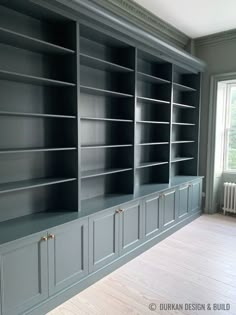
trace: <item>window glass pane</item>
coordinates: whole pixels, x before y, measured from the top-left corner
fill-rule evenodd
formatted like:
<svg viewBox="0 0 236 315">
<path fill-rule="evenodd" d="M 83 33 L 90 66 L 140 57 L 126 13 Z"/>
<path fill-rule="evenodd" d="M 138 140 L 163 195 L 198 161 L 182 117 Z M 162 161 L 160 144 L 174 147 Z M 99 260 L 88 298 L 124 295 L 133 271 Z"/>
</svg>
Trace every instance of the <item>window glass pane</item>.
<svg viewBox="0 0 236 315">
<path fill-rule="evenodd" d="M 230 102 L 230 125 L 232 128 L 236 128 L 236 87 L 232 87 L 231 89 Z"/>
<path fill-rule="evenodd" d="M 228 147 L 228 166 L 227 168 L 231 170 L 236 170 L 236 130 L 229 130 Z"/>
</svg>

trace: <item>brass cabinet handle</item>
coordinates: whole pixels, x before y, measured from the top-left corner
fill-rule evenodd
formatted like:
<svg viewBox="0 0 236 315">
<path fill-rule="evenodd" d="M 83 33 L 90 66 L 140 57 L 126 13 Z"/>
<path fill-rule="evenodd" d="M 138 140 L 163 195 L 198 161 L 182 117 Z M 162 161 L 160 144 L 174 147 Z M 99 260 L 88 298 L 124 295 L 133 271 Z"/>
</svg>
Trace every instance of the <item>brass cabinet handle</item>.
<svg viewBox="0 0 236 315">
<path fill-rule="evenodd" d="M 114 212 L 117 214 L 121 213 L 120 212 L 120 210 L 118 209 Z"/>
<path fill-rule="evenodd" d="M 53 234 L 49 234 L 48 239 L 55 239 L 55 235 Z"/>
<path fill-rule="evenodd" d="M 45 242 L 49 239 L 45 236 L 43 236 L 41 239 L 42 242 Z"/>
<path fill-rule="evenodd" d="M 124 209 L 119 209 L 119 213 L 123 213 L 124 211 Z"/>
</svg>

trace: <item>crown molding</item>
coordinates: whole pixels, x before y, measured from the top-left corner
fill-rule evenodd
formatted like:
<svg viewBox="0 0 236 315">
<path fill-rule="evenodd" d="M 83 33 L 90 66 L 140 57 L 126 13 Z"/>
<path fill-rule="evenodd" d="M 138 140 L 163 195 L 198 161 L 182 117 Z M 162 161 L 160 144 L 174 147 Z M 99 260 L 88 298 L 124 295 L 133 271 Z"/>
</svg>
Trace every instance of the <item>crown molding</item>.
<svg viewBox="0 0 236 315">
<path fill-rule="evenodd" d="M 119 16 L 121 16 L 145 31 L 153 35 L 182 49 L 187 49 L 190 39 L 189 37 L 177 29 L 156 16 L 132 0 L 93 0 L 91 1 Z"/>
<path fill-rule="evenodd" d="M 236 29 L 231 30 L 222 32 L 221 32 L 214 34 L 201 37 L 194 39 L 195 44 L 197 47 L 204 46 L 216 45 L 216 44 L 227 41 L 232 41 L 236 40 Z"/>
</svg>

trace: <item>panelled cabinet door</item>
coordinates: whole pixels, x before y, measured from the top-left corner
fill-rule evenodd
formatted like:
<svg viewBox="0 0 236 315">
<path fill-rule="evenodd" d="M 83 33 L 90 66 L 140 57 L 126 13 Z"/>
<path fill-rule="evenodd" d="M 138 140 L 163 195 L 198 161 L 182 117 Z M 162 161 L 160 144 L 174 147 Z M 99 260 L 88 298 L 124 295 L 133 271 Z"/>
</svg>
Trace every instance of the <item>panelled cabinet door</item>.
<svg viewBox="0 0 236 315">
<path fill-rule="evenodd" d="M 172 189 L 165 192 L 161 195 L 161 200 L 163 215 L 163 229 L 168 228 L 174 224 L 177 217 L 178 209 L 178 194 L 176 189 Z"/>
<path fill-rule="evenodd" d="M 178 215 L 179 219 L 182 219 L 188 215 L 190 211 L 191 205 L 191 185 L 187 184 L 186 185 L 180 186 L 179 191 L 179 208 Z"/>
<path fill-rule="evenodd" d="M 122 255 L 138 246 L 143 240 L 143 222 L 142 207 L 140 201 L 136 201 L 128 204 L 121 208 L 120 218 L 121 222 L 120 227 L 120 255 Z"/>
<path fill-rule="evenodd" d="M 191 211 L 193 212 L 197 212 L 201 210 L 202 191 L 202 180 L 198 180 L 198 181 L 193 182 L 191 186 L 192 190 L 191 207 Z"/>
<path fill-rule="evenodd" d="M 108 264 L 118 257 L 119 252 L 119 248 L 118 244 L 119 240 L 119 214 L 116 207 L 111 209 L 97 214 L 89 218 L 89 273 L 99 269 Z"/>
<path fill-rule="evenodd" d="M 49 295 L 52 295 L 58 292 L 72 284 L 77 282 L 88 274 L 88 220 L 76 221 L 50 230 L 48 236 L 48 250 L 49 272 Z"/>
<path fill-rule="evenodd" d="M 159 234 L 161 230 L 161 214 L 160 197 L 160 193 L 155 196 L 149 197 L 144 200 L 144 233 L 145 239 L 149 239 Z"/>
<path fill-rule="evenodd" d="M 0 249 L 1 285 L 2 315 L 17 315 L 21 314 L 27 310 L 48 298 L 48 273 L 47 250 L 47 241 L 41 240 L 44 235 L 40 233 L 26 239 L 20 240 L 7 245 Z"/>
</svg>

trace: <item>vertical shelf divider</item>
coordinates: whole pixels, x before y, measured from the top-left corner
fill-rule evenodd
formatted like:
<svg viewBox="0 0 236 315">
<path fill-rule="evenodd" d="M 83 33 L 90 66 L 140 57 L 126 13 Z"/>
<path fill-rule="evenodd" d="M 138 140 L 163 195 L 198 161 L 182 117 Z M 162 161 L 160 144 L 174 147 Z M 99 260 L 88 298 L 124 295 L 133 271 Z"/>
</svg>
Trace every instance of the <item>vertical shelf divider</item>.
<svg viewBox="0 0 236 315">
<path fill-rule="evenodd" d="M 134 95 L 134 139 L 133 144 L 134 142 L 133 150 L 134 158 L 134 162 L 133 181 L 133 193 L 136 194 L 137 185 L 136 178 L 137 161 L 136 156 L 137 145 L 136 144 L 136 133 L 137 115 L 137 104 L 138 88 L 137 84 L 138 68 L 138 50 L 139 49 L 135 48 L 135 55 L 134 78 L 134 82 L 135 86 Z"/>
<path fill-rule="evenodd" d="M 172 63 L 171 68 L 171 96 L 170 113 L 170 134 L 169 151 L 169 182 L 171 185 L 171 180 L 172 162 L 171 164 L 172 156 L 172 130 L 173 116 L 173 112 L 174 92 L 174 67 Z"/>
<path fill-rule="evenodd" d="M 79 111 L 80 105 L 80 27 L 79 22 L 76 22 L 76 59 L 77 65 L 76 69 L 77 71 L 77 107 L 76 105 L 77 111 L 77 140 L 78 138 L 77 145 L 77 161 L 78 171 L 77 169 L 78 177 L 78 185 L 77 189 L 78 195 L 78 210 L 80 213 L 81 209 L 81 153 L 80 142 L 81 144 L 80 137 L 80 109 Z"/>
</svg>

